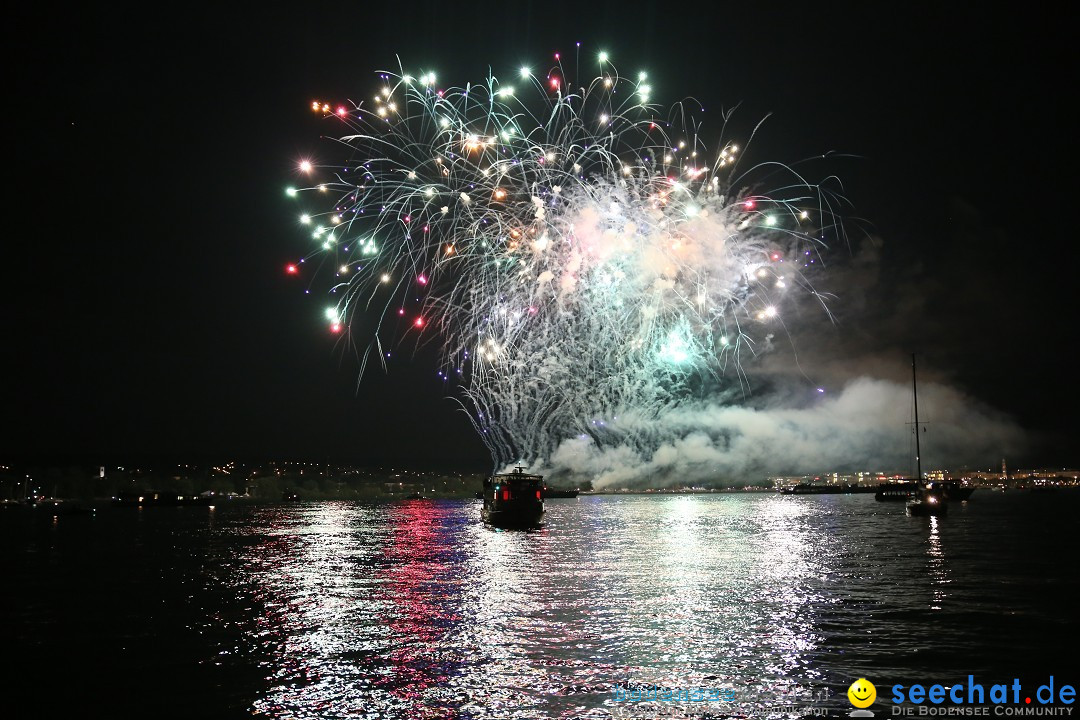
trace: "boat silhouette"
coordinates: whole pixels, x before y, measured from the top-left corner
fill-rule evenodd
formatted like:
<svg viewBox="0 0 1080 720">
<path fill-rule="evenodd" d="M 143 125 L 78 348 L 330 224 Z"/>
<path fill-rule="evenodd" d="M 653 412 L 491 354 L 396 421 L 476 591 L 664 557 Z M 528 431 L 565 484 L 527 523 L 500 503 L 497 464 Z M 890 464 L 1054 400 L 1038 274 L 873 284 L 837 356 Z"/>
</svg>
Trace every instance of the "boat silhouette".
<svg viewBox="0 0 1080 720">
<path fill-rule="evenodd" d="M 483 502 L 481 514 L 484 522 L 495 527 L 509 528 L 516 527 L 533 527 L 539 525 L 544 512 L 543 476 L 534 474 L 526 473 L 524 467 L 519 466 L 511 473 L 494 474 L 485 479 L 482 492 Z"/>
</svg>

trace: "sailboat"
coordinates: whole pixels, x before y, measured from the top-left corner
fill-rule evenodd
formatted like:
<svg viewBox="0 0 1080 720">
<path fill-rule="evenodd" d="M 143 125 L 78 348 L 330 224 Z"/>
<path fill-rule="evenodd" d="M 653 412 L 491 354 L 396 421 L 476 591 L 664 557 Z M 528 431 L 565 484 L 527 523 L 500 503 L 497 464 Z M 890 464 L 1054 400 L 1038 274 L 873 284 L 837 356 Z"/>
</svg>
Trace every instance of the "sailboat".
<svg viewBox="0 0 1080 720">
<path fill-rule="evenodd" d="M 918 410 L 915 354 L 912 353 L 912 366 L 915 438 L 916 438 L 917 489 L 906 503 L 905 508 L 908 515 L 917 516 L 941 516 L 947 513 L 948 506 L 944 490 L 938 483 L 925 483 L 921 470 L 920 426 L 918 416 Z"/>
</svg>

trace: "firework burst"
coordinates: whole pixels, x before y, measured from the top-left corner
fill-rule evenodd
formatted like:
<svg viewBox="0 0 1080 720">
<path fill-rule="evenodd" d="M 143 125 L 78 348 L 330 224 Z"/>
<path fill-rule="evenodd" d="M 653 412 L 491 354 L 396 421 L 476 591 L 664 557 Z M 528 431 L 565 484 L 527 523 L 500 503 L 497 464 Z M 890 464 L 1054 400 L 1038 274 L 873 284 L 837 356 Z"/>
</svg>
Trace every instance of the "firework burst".
<svg viewBox="0 0 1080 720">
<path fill-rule="evenodd" d="M 300 221 L 310 227 L 314 248 L 299 267 L 330 267 L 328 327 L 347 336 L 362 353 L 362 371 L 373 357 L 384 363 L 390 346 L 409 338 L 419 342 L 437 339 L 443 350 L 439 375 L 458 386 L 457 394 L 497 464 L 544 461 L 564 438 L 646 445 L 654 441 L 649 421 L 701 392 L 738 381 L 744 359 L 757 353 L 782 325 L 782 310 L 791 293 L 814 296 L 803 269 L 817 259 L 828 231 L 837 229 L 831 195 L 790 168 L 771 163 L 740 171 L 740 146 L 724 142 L 711 152 L 684 103 L 665 111 L 650 102 L 653 92 L 646 74 L 622 77 L 603 55 L 598 76 L 583 84 L 570 83 L 559 62 L 540 74 L 523 67 L 514 87 L 491 76 L 482 84 L 443 88 L 434 73 L 381 72 L 369 100 L 338 105 L 315 101 L 311 109 L 333 125 L 334 163 L 305 159 L 299 168 L 309 184 L 288 190 L 304 206 Z M 758 191 L 757 175 L 785 178 L 780 187 Z"/>
</svg>

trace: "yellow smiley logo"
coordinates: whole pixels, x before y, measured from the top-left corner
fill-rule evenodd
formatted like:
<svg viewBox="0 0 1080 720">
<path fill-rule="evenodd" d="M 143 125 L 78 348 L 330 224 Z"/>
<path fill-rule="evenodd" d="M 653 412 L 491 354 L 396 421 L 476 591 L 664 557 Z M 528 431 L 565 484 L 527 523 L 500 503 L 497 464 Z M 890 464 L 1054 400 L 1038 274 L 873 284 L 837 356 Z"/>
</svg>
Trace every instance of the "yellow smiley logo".
<svg viewBox="0 0 1080 720">
<path fill-rule="evenodd" d="M 848 690 L 848 697 L 852 705 L 857 708 L 866 708 L 873 704 L 876 698 L 876 689 L 874 685 L 864 678 L 860 678 L 851 685 Z"/>
</svg>

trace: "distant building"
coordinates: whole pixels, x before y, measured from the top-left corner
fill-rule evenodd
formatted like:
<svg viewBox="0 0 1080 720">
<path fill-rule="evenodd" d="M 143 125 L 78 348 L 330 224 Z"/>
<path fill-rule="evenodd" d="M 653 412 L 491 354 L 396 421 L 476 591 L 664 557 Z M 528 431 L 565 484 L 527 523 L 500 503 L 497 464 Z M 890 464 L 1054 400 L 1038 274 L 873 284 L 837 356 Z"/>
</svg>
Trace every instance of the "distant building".
<svg viewBox="0 0 1080 720">
<path fill-rule="evenodd" d="M 1063 468 L 1043 468 L 1039 469 L 1019 469 L 1012 472 L 1008 480 L 1003 480 L 1001 470 L 974 471 L 968 470 L 953 471 L 938 469 L 924 473 L 925 479 L 932 481 L 965 481 L 973 485 L 986 487 L 1019 486 L 1034 484 L 1075 485 L 1080 487 L 1080 470 Z M 773 476 L 766 479 L 777 489 L 799 485 L 860 486 L 875 486 L 881 483 L 907 476 L 876 471 L 863 471 L 852 473 L 840 473 L 836 472 L 813 475 L 787 476 Z"/>
<path fill-rule="evenodd" d="M 800 484 L 809 485 L 856 486 L 875 486 L 888 479 L 886 475 L 880 472 L 861 471 L 853 473 L 827 473 L 819 475 L 785 476 L 777 476 L 766 478 L 777 488 L 791 487 Z"/>
</svg>

